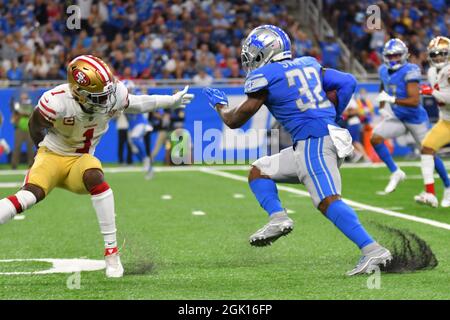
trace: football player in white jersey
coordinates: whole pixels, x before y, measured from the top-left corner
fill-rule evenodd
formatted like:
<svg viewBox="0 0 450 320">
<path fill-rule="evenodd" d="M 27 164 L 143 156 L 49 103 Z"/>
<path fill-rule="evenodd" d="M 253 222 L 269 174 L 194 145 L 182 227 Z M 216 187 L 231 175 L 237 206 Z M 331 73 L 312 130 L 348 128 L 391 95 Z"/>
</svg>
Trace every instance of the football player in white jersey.
<svg viewBox="0 0 450 320">
<path fill-rule="evenodd" d="M 428 48 L 428 59 L 430 63 L 430 67 L 427 75 L 430 85 L 421 85 L 421 95 L 430 95 L 434 97 L 438 103 L 439 109 L 440 119 L 428 133 L 425 137 L 422 143 L 421 168 L 425 186 L 425 191 L 414 197 L 417 202 L 435 207 L 438 207 L 438 200 L 435 194 L 433 170 L 435 154 L 444 146 L 450 143 L 450 63 L 449 59 L 450 51 L 450 38 L 439 36 L 430 41 Z M 443 198 L 441 202 L 441 207 L 450 207 L 450 188 L 445 188 Z"/>
<path fill-rule="evenodd" d="M 30 134 L 38 149 L 33 165 L 28 172 L 22 188 L 15 194 L 0 200 L 0 224 L 4 224 L 14 217 L 43 199 L 56 187 L 63 188 L 75 193 L 90 194 L 104 240 L 105 248 L 106 277 L 122 277 L 124 272 L 117 248 L 114 201 L 113 192 L 105 181 L 101 163 L 93 154 L 101 137 L 108 129 L 108 123 L 116 113 L 145 113 L 158 108 L 179 108 L 189 103 L 195 96 L 187 93 L 188 87 L 173 95 L 130 95 L 124 84 L 115 78 L 110 69 L 101 59 L 90 55 L 82 55 L 72 60 L 67 67 L 67 82 L 43 93 L 29 121 Z"/>
</svg>

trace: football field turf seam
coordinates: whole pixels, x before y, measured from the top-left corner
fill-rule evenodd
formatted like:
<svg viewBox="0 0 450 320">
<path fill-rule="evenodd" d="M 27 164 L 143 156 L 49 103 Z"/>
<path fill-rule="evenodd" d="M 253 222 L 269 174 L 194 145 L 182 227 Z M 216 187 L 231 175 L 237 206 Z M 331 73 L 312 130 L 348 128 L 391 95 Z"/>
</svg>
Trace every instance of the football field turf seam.
<svg viewBox="0 0 450 320">
<path fill-rule="evenodd" d="M 373 212 L 395 217 L 420 223 L 443 229 L 450 230 L 450 225 L 445 223 L 429 219 L 406 214 L 369 205 L 354 201 L 349 199 L 343 198 L 343 200 L 351 206 L 357 208 Z M 244 182 L 247 182 L 247 177 L 245 177 L 226 172 L 224 172 L 209 168 L 203 168 L 199 171 L 209 174 Z M 282 185 L 276 187 L 280 190 L 288 192 L 307 197 L 310 197 L 309 193 L 305 191 L 290 187 Z"/>
</svg>

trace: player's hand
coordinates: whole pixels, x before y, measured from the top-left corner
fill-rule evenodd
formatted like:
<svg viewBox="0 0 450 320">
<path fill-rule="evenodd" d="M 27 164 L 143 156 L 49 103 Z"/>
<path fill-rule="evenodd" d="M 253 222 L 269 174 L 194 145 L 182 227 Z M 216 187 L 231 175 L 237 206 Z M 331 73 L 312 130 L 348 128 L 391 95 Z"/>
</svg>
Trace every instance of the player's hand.
<svg viewBox="0 0 450 320">
<path fill-rule="evenodd" d="M 192 94 L 187 93 L 189 88 L 189 86 L 185 86 L 183 90 L 178 92 L 171 96 L 174 100 L 172 107 L 174 109 L 181 108 L 185 108 L 187 104 L 189 104 L 195 96 Z"/>
<path fill-rule="evenodd" d="M 432 95 L 433 89 L 431 86 L 425 84 L 421 84 L 423 85 L 420 85 L 420 94 L 423 95 L 430 95 L 428 96 Z"/>
<path fill-rule="evenodd" d="M 221 90 L 207 87 L 203 89 L 203 93 L 207 96 L 209 103 L 210 106 L 215 110 L 216 110 L 216 105 L 218 104 L 226 106 L 228 106 L 228 100 L 226 94 L 222 91 Z"/>
<path fill-rule="evenodd" d="M 395 97 L 390 95 L 384 91 L 382 91 L 377 97 L 377 101 L 378 103 L 383 102 L 387 102 L 391 104 L 394 104 L 396 99 Z"/>
</svg>

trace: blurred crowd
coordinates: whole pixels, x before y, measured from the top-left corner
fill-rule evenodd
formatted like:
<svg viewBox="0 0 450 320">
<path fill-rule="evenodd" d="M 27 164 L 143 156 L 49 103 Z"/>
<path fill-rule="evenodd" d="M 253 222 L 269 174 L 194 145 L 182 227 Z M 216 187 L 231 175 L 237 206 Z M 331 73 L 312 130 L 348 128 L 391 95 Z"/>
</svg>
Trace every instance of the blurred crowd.
<svg viewBox="0 0 450 320">
<path fill-rule="evenodd" d="M 401 39 L 407 44 L 410 54 L 410 62 L 418 64 L 425 70 L 428 66 L 426 49 L 429 42 L 433 37 L 440 35 L 449 37 L 450 23 L 450 8 L 446 0 L 387 0 L 383 1 L 363 0 L 359 1 L 345 0 L 324 0 L 324 14 L 338 32 L 339 36 L 353 49 L 368 72 L 375 72 L 382 61 L 381 53 L 384 43 L 390 38 L 396 37 Z M 366 21 L 367 20 L 366 11 L 369 6 L 376 4 L 380 9 L 380 29 L 375 30 L 368 28 Z"/>
<path fill-rule="evenodd" d="M 289 14 L 286 5 L 280 0 L 234 0 L 230 1 L 170 0 L 80 0 L 74 1 L 14 0 L 0 0 L 0 55 L 0 79 L 18 80 L 47 79 L 64 79 L 67 60 L 81 54 L 93 54 L 101 57 L 112 65 L 116 74 L 124 78 L 135 79 L 192 79 L 199 85 L 209 85 L 214 79 L 227 78 L 238 78 L 244 76 L 240 63 L 240 49 L 242 40 L 251 29 L 262 24 L 275 24 L 287 30 L 293 40 L 294 56 L 311 55 L 321 59 L 321 47 L 328 44 L 323 42 L 316 48 L 311 40 L 299 27 L 299 23 Z M 67 7 L 72 4 L 78 5 L 81 13 L 80 29 L 67 29 Z M 333 63 L 339 59 L 335 48 L 329 46 L 325 57 Z"/>
</svg>

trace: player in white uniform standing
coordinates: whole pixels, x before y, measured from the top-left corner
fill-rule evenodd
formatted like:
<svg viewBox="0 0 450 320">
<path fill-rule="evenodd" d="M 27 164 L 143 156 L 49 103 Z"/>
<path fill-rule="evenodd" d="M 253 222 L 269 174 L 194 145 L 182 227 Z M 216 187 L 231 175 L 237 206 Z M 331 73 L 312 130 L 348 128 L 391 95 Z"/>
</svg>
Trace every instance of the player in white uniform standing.
<svg viewBox="0 0 450 320">
<path fill-rule="evenodd" d="M 425 137 L 422 143 L 421 158 L 421 168 L 425 186 L 425 191 L 415 197 L 415 201 L 435 207 L 438 207 L 438 200 L 435 193 L 433 171 L 435 154 L 444 146 L 450 143 L 450 63 L 449 59 L 450 51 L 450 39 L 440 36 L 431 40 L 428 47 L 428 59 L 430 63 L 430 67 L 427 75 L 430 85 L 421 85 L 421 95 L 432 95 L 437 101 L 440 112 L 440 119 L 428 133 Z M 450 207 L 450 188 L 446 188 L 441 203 L 441 207 Z"/>
<path fill-rule="evenodd" d="M 0 224 L 4 224 L 14 217 L 43 199 L 56 187 L 63 188 L 75 193 L 90 194 L 104 240 L 105 246 L 106 277 L 122 277 L 124 272 L 117 248 L 114 201 L 113 192 L 105 181 L 101 163 L 93 154 L 101 137 L 108 129 L 108 124 L 115 114 L 122 112 L 131 113 L 145 113 L 158 108 L 178 108 L 188 103 L 193 99 L 193 95 L 187 93 L 188 87 L 173 95 L 130 95 L 124 84 L 115 78 L 107 65 L 99 58 L 89 55 L 83 55 L 74 59 L 68 64 L 67 71 L 68 83 L 60 85 L 44 93 L 34 111 L 29 123 L 30 134 L 38 149 L 34 162 L 25 179 L 23 187 L 15 194 L 0 200 Z"/>
</svg>

